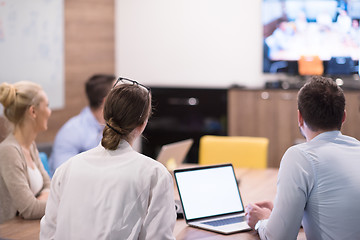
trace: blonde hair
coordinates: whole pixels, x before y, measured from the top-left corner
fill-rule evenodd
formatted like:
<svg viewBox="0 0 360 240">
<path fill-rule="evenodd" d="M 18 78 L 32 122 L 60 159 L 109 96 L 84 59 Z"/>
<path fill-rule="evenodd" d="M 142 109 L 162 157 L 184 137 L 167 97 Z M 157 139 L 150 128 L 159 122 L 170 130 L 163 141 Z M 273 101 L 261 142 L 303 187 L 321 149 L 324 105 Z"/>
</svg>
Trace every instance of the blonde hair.
<svg viewBox="0 0 360 240">
<path fill-rule="evenodd" d="M 14 124 L 18 124 L 23 120 L 26 110 L 32 105 L 38 104 L 41 100 L 41 95 L 38 93 L 43 90 L 40 85 L 31 82 L 25 81 L 21 81 L 14 84 L 2 83 L 0 86 L 0 101 L 4 107 L 4 114 L 8 120 Z"/>
</svg>

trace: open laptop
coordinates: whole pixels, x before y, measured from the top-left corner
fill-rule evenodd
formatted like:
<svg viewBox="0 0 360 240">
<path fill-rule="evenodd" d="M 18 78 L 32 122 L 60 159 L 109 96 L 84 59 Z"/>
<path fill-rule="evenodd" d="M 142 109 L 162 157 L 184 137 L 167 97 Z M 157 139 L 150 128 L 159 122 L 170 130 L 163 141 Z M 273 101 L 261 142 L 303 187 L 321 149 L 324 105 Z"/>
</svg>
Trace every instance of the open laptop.
<svg viewBox="0 0 360 240">
<path fill-rule="evenodd" d="M 196 227 L 224 234 L 229 234 L 252 229 L 246 223 L 244 206 L 241 198 L 232 164 L 223 164 L 221 165 L 214 165 L 210 166 L 175 170 L 174 174 L 186 222 L 190 226 Z"/>
<path fill-rule="evenodd" d="M 162 147 L 156 160 L 163 164 L 169 171 L 171 171 L 178 167 L 184 160 L 193 143 L 193 139 L 189 139 L 181 141 L 164 145 Z"/>
</svg>

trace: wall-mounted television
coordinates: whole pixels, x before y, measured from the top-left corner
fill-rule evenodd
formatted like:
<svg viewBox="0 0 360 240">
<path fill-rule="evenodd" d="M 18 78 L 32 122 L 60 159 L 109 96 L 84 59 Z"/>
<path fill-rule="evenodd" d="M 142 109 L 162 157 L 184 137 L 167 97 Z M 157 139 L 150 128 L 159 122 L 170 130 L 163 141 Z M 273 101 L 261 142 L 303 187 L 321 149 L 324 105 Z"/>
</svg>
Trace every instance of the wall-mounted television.
<svg viewBox="0 0 360 240">
<path fill-rule="evenodd" d="M 302 69 L 304 59 L 309 62 L 316 58 L 321 61 L 322 69 L 320 69 L 321 74 L 330 75 L 351 75 L 359 72 L 360 44 L 360 29 L 359 25 L 360 15 L 360 0 L 263 0 L 262 5 L 263 45 L 264 52 L 263 57 L 263 72 L 268 73 L 274 73 L 283 72 L 296 75 L 304 75 Z"/>
</svg>

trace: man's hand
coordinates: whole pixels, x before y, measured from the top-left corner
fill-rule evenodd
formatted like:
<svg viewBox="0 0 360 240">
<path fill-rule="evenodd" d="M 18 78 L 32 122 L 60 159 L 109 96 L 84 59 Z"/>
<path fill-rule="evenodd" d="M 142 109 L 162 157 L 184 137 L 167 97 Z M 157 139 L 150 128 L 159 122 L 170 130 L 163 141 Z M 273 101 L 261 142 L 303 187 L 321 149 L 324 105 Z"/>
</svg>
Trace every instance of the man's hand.
<svg viewBox="0 0 360 240">
<path fill-rule="evenodd" d="M 246 209 L 247 222 L 250 227 L 254 229 L 255 225 L 259 220 L 268 219 L 271 213 L 273 206 L 274 205 L 270 202 L 258 202 L 260 203 L 251 204 L 247 205 L 245 211 Z"/>
<path fill-rule="evenodd" d="M 255 203 L 255 205 L 261 208 L 266 208 L 272 211 L 273 207 L 273 203 L 269 201 L 262 201 L 264 202 L 259 202 Z"/>
</svg>

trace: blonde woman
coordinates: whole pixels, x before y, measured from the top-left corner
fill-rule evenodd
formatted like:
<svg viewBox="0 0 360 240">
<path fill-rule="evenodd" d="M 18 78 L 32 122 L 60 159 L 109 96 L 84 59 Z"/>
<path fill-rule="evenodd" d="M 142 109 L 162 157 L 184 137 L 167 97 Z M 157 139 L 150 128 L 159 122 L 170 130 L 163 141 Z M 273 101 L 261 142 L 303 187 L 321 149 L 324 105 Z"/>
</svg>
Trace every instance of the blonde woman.
<svg viewBox="0 0 360 240">
<path fill-rule="evenodd" d="M 47 124 L 51 111 L 48 106 L 48 99 L 45 93 L 41 87 L 33 82 L 22 81 L 14 84 L 2 83 L 0 86 L 0 101 L 4 108 L 4 114 L 6 118 L 13 126 L 13 130 L 0 144 L 0 223 L 10 219 L 18 215 L 26 219 L 39 219 L 44 215 L 46 203 L 48 197 L 50 181 L 49 177 L 40 160 L 38 151 L 35 144 L 35 139 L 38 133 L 47 129 Z"/>
</svg>

